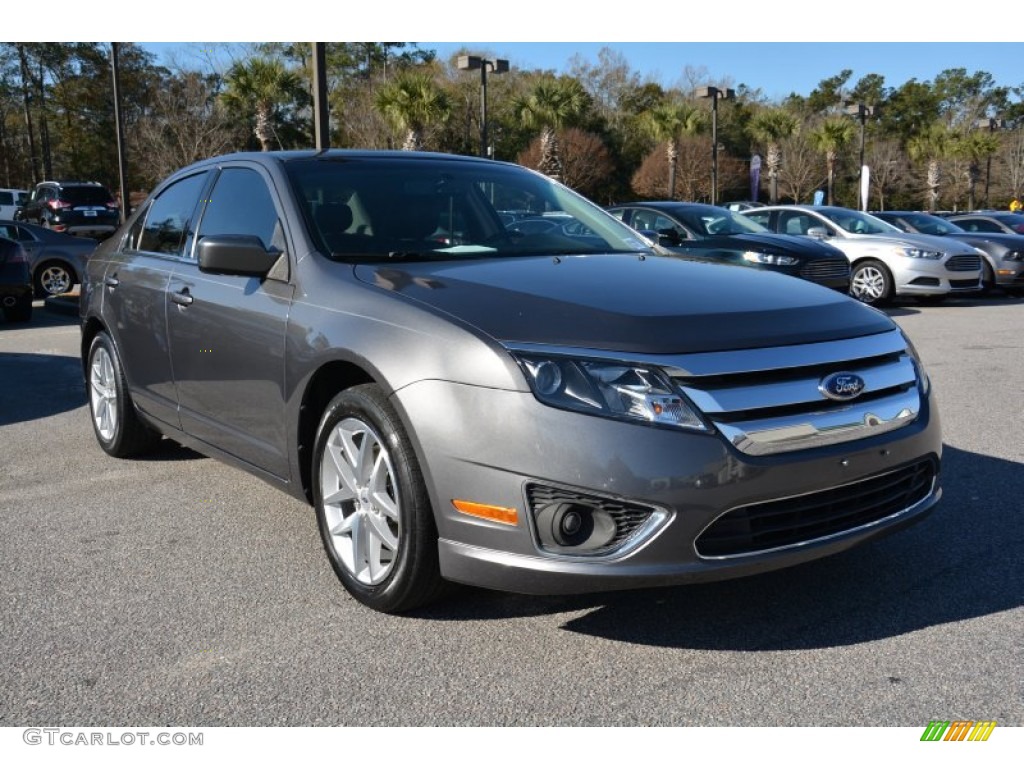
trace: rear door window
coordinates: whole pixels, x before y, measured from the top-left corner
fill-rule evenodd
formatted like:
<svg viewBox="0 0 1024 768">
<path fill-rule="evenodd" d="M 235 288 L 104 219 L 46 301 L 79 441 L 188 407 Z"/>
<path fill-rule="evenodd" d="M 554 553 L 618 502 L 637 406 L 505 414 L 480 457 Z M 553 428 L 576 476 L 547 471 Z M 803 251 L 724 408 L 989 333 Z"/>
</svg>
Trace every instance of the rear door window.
<svg viewBox="0 0 1024 768">
<path fill-rule="evenodd" d="M 207 180 L 208 172 L 201 172 L 177 181 L 162 191 L 149 207 L 137 246 L 138 250 L 178 256 L 182 254 L 189 235 L 189 226 Z"/>
</svg>

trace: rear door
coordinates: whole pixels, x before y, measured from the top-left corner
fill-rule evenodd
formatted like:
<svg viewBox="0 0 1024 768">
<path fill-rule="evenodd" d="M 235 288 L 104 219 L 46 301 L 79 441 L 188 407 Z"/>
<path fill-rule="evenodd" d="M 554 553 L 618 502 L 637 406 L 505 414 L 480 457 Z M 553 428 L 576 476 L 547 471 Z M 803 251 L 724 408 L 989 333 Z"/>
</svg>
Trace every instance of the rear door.
<svg viewBox="0 0 1024 768">
<path fill-rule="evenodd" d="M 104 272 L 104 317 L 117 346 L 136 405 L 151 416 L 180 429 L 173 377 L 171 372 L 167 333 L 166 289 L 175 266 L 182 258 L 193 239 L 195 213 L 211 172 L 203 171 L 177 180 L 162 191 L 136 221 Z"/>
<path fill-rule="evenodd" d="M 288 278 L 288 249 L 279 198 L 271 180 L 259 167 L 242 164 L 223 167 L 209 195 L 198 229 L 197 242 L 210 235 L 255 235 L 266 248 L 282 251 L 282 259 L 267 278 L 200 273 L 194 247 L 187 260 L 176 264 L 168 289 L 168 329 L 172 363 L 182 428 L 191 435 L 280 478 L 288 479 L 284 399 L 285 330 L 292 298 L 292 286 Z"/>
</svg>

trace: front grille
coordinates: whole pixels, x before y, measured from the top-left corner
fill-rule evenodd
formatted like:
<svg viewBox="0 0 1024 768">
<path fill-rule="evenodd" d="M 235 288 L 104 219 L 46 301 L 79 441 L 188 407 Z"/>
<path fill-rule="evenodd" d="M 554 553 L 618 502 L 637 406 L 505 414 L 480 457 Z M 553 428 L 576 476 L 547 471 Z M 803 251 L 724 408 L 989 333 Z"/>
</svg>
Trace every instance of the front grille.
<svg viewBox="0 0 1024 768">
<path fill-rule="evenodd" d="M 805 279 L 818 282 L 845 278 L 849 278 L 851 274 L 851 268 L 848 260 L 833 259 L 810 262 L 801 269 L 800 275 Z"/>
<path fill-rule="evenodd" d="M 900 469 L 840 487 L 796 497 L 750 505 L 731 510 L 714 521 L 695 541 L 696 552 L 703 557 L 733 557 L 798 545 L 845 532 L 876 522 L 907 509 L 926 498 L 931 491 L 936 473 L 936 463 L 929 459 Z"/>
<path fill-rule="evenodd" d="M 961 280 L 951 279 L 950 282 L 951 289 L 966 289 L 977 288 L 979 284 L 977 279 L 959 279 Z"/>
<path fill-rule="evenodd" d="M 981 269 L 981 257 L 977 255 L 965 255 L 952 256 L 946 263 L 947 270 L 952 271 L 977 271 Z"/>
<path fill-rule="evenodd" d="M 655 512 L 654 508 L 634 503 L 587 494 L 561 488 L 531 484 L 526 487 L 526 493 L 529 506 L 535 517 L 545 506 L 563 503 L 576 504 L 604 512 L 614 521 L 615 533 L 610 542 L 599 551 L 587 552 L 591 555 L 606 553 L 617 549 L 623 544 L 647 522 Z"/>
</svg>

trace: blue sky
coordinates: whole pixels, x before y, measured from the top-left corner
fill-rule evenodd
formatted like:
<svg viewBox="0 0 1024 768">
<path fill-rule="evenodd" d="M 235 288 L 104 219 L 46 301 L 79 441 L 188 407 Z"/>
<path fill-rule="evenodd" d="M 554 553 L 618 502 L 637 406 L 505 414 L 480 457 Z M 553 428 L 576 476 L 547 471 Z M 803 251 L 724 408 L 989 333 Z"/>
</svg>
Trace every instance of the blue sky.
<svg viewBox="0 0 1024 768">
<path fill-rule="evenodd" d="M 767 97 L 775 101 L 793 92 L 807 95 L 821 80 L 847 68 L 855 71 L 848 84 L 852 85 L 865 74 L 883 74 L 887 86 L 898 86 L 910 79 L 930 80 L 946 68 L 964 67 L 970 73 L 981 70 L 991 73 L 999 85 L 1014 86 L 1024 84 L 1024 42 L 981 43 L 973 42 L 843 42 L 833 43 L 785 42 L 466 42 L 419 42 L 420 47 L 436 50 L 443 59 L 464 46 L 473 50 L 509 59 L 514 67 L 566 70 L 574 54 L 596 63 L 599 50 L 606 46 L 623 54 L 634 70 L 669 87 L 680 82 L 685 66 L 705 70 L 711 83 L 724 84 L 725 80 L 762 89 Z M 205 43 L 145 43 L 162 57 L 174 52 L 191 56 Z"/>
</svg>

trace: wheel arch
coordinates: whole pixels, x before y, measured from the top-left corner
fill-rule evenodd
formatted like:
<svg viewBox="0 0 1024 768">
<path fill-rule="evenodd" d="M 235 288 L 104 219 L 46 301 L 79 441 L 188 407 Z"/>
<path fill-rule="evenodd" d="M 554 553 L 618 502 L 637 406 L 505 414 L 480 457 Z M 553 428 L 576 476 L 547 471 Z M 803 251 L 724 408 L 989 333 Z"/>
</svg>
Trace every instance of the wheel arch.
<svg viewBox="0 0 1024 768">
<path fill-rule="evenodd" d="M 342 391 L 361 384 L 380 383 L 367 369 L 353 362 L 342 360 L 335 360 L 323 363 L 310 377 L 303 392 L 299 408 L 296 449 L 301 490 L 308 503 L 313 504 L 312 481 L 312 456 L 317 428 L 329 402 Z"/>
<path fill-rule="evenodd" d="M 82 336 L 80 349 L 83 379 L 86 379 L 88 375 L 88 358 L 89 350 L 96 335 L 101 332 L 107 330 L 103 323 L 95 316 L 89 316 L 83 321 L 82 328 Z"/>
</svg>

